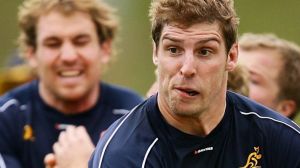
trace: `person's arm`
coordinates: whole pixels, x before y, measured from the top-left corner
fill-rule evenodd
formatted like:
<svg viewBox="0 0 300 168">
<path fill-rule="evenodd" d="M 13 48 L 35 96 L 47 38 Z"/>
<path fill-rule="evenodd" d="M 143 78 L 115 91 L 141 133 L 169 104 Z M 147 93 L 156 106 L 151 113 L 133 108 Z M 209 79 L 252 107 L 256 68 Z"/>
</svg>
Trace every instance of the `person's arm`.
<svg viewBox="0 0 300 168">
<path fill-rule="evenodd" d="M 120 122 L 122 118 L 116 121 L 105 131 L 104 135 L 102 135 L 93 153 L 92 154 L 88 163 L 88 168 L 99 168 L 100 166 L 99 167 L 100 159 L 102 163 L 101 157 L 103 157 L 103 155 L 102 155 L 105 149 L 105 146 L 106 144 L 109 140 L 114 131 Z M 101 168 L 103 168 L 106 166 L 101 166 Z M 124 165 L 123 166 L 124 168 Z"/>
<path fill-rule="evenodd" d="M 19 127 L 20 129 L 19 124 L 21 124 L 21 122 L 17 120 L 21 117 L 16 115 L 20 112 L 16 106 L 8 106 L 9 103 L 1 103 L 0 108 L 0 167 L 3 168 L 22 168 L 21 164 L 20 159 L 17 155 L 18 151 L 18 147 L 21 145 L 18 140 L 20 132 Z"/>
<path fill-rule="evenodd" d="M 298 130 L 299 132 L 297 132 L 293 130 L 293 131 L 282 134 L 278 136 L 283 136 L 283 138 L 278 138 L 281 145 L 276 147 L 277 149 L 276 154 L 278 159 L 276 162 L 275 166 L 278 165 L 278 167 L 284 167 L 295 168 L 299 168 L 300 166 L 300 156 L 299 158 L 300 151 L 300 131 Z M 281 159 L 281 163 L 280 161 Z"/>
<path fill-rule="evenodd" d="M 148 168 L 163 168 L 163 164 L 159 150 L 152 150 L 154 145 L 158 140 L 153 134 L 149 134 L 148 129 L 138 128 L 141 124 L 141 122 L 134 123 L 131 119 L 126 120 L 126 117 L 130 115 L 130 113 L 124 116 L 115 122 L 108 128 L 103 137 L 99 141 L 93 153 L 89 162 L 89 168 L 113 168 L 117 167 L 128 168 L 139 168 L 143 167 Z M 138 110 L 137 114 L 140 114 Z M 139 131 L 136 130 L 139 129 Z"/>
<path fill-rule="evenodd" d="M 300 166 L 300 159 L 299 155 L 300 151 L 300 128 L 292 123 L 290 122 L 285 122 L 285 125 L 280 125 L 280 127 L 273 127 L 276 129 L 269 129 L 272 130 L 268 132 L 266 136 L 267 139 L 266 144 L 268 145 L 263 148 L 268 151 L 267 152 L 264 157 L 269 157 L 269 162 L 270 160 L 268 167 L 278 167 L 299 168 Z"/>
<path fill-rule="evenodd" d="M 54 153 L 52 154 L 48 154 L 45 158 L 44 160 L 46 168 L 51 168 L 56 166 L 60 168 L 87 168 L 88 164 L 88 161 L 95 147 L 94 146 L 85 128 L 82 126 L 77 127 L 73 126 L 69 126 L 66 130 L 60 133 L 58 141 L 53 145 L 53 149 Z"/>
<path fill-rule="evenodd" d="M 6 154 L 0 154 L 0 168 L 22 168 L 21 164 L 20 164 L 18 159 L 14 156 Z"/>
</svg>

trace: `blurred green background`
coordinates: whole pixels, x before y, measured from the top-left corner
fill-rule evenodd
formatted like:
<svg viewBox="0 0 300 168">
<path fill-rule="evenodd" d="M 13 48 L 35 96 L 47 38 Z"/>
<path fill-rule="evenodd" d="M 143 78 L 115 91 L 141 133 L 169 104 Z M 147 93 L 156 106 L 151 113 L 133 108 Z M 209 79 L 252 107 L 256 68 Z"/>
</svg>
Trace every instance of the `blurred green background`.
<svg viewBox="0 0 300 168">
<path fill-rule="evenodd" d="M 148 17 L 148 11 L 150 0 L 107 0 L 105 1 L 117 8 L 117 13 L 120 17 L 121 28 L 116 46 L 118 53 L 116 56 L 116 60 L 108 70 L 105 76 L 105 80 L 112 83 L 129 87 L 144 95 L 154 79 L 154 67 L 152 63 L 151 52 L 150 24 Z M 248 32 L 262 33 L 269 32 L 273 32 L 282 37 L 300 44 L 300 0 L 290 0 L 286 1 L 278 0 L 240 0 L 234 2 L 240 19 L 240 26 L 239 33 Z M 16 24 L 17 7 L 23 0 L 0 0 L 0 58 L 2 70 L 7 63 L 8 58 L 14 51 L 16 47 L 15 43 L 18 33 L 17 22 Z"/>
</svg>

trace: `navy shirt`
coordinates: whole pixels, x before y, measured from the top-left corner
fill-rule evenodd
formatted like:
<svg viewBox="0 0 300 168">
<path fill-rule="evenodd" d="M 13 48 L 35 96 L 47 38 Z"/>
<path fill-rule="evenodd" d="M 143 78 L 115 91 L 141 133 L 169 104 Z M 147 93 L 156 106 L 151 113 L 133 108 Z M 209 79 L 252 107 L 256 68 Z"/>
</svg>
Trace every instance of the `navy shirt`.
<svg viewBox="0 0 300 168">
<path fill-rule="evenodd" d="M 117 121 L 110 127 L 98 144 L 89 163 L 89 168 L 177 168 L 197 168 L 201 167 L 210 168 L 237 168 L 241 167 L 248 168 L 252 167 L 275 168 L 300 168 L 300 128 L 290 120 L 273 111 L 254 102 L 244 97 L 231 92 L 227 92 L 226 105 L 226 110 L 223 119 L 210 134 L 204 137 L 193 136 L 182 132 L 171 126 L 165 121 L 160 112 L 157 103 L 157 97 L 153 96 Z"/>
<path fill-rule="evenodd" d="M 43 160 L 45 155 L 53 151 L 52 146 L 57 140 L 60 133 L 66 125 L 84 126 L 87 130 L 94 144 L 98 142 L 101 133 L 107 129 L 109 125 L 122 116 L 143 100 L 139 95 L 132 91 L 115 86 L 103 83 L 99 84 L 101 88 L 99 99 L 96 105 L 89 110 L 80 114 L 72 115 L 66 115 L 47 105 L 41 98 L 38 92 L 38 81 L 34 81 L 9 92 L 0 99 L 0 167 L 15 168 L 40 168 L 44 167 Z"/>
</svg>

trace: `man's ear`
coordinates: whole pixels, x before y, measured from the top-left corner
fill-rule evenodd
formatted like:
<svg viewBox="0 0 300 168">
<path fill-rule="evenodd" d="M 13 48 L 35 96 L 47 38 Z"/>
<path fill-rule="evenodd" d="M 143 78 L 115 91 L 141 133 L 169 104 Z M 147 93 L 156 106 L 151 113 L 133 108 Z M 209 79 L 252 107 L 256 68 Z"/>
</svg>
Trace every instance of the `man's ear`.
<svg viewBox="0 0 300 168">
<path fill-rule="evenodd" d="M 152 55 L 152 59 L 155 66 L 157 66 L 158 62 L 158 58 L 157 53 L 158 52 L 157 49 L 156 45 L 154 41 L 152 41 L 152 49 L 153 47 Z"/>
<path fill-rule="evenodd" d="M 238 44 L 236 43 L 234 43 L 231 48 L 229 52 L 228 53 L 226 65 L 226 69 L 227 71 L 231 71 L 235 69 L 234 68 L 237 66 L 238 56 Z"/>
<path fill-rule="evenodd" d="M 296 102 L 293 100 L 283 100 L 279 102 L 277 106 L 276 110 L 282 114 L 287 117 L 292 117 L 293 115 L 296 111 Z"/>
<path fill-rule="evenodd" d="M 33 47 L 28 47 L 30 48 L 27 48 L 24 56 L 26 60 L 29 64 L 31 67 L 31 68 L 35 69 L 37 68 L 37 64 L 38 64 L 37 58 L 35 54 L 35 51 Z"/>
<path fill-rule="evenodd" d="M 101 51 L 102 49 L 101 54 L 102 54 L 101 57 L 102 63 L 106 64 L 107 63 L 109 62 L 112 56 L 112 40 L 108 40 L 104 41 L 101 45 Z"/>
</svg>

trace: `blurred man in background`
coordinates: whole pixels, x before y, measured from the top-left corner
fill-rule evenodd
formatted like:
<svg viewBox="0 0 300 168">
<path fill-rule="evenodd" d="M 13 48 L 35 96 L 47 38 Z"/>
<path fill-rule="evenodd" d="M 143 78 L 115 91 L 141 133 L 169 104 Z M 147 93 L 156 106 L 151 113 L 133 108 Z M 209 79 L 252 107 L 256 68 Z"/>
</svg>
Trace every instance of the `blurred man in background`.
<svg viewBox="0 0 300 168">
<path fill-rule="evenodd" d="M 243 65 L 248 69 L 250 78 L 249 87 L 249 97 L 254 100 L 266 106 L 271 108 L 292 119 L 295 117 L 300 108 L 300 87 L 299 83 L 300 79 L 300 47 L 293 43 L 279 38 L 272 34 L 254 34 L 249 33 L 242 35 L 239 39 L 240 48 L 239 59 L 239 63 Z"/>
<path fill-rule="evenodd" d="M 96 143 L 101 135 L 111 123 L 117 119 L 140 102 L 142 98 L 134 92 L 127 89 L 100 82 L 103 68 L 107 65 L 111 58 L 112 48 L 112 43 L 116 35 L 117 23 L 113 15 L 112 8 L 98 0 L 25 0 L 19 9 L 19 23 L 21 30 L 19 41 L 22 54 L 29 64 L 36 72 L 38 79 L 9 92 L 0 99 L 0 162 L 1 168 L 40 168 L 45 166 L 43 162 L 45 160 L 46 167 L 56 166 L 60 168 L 78 168 L 87 167 L 87 163 Z"/>
</svg>

